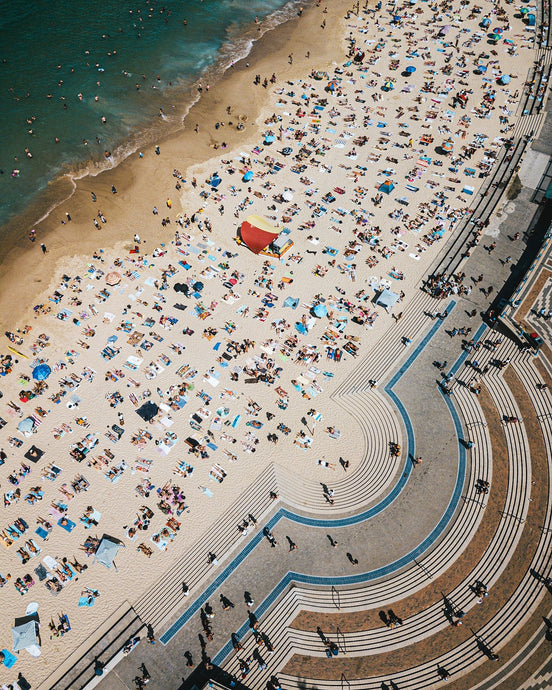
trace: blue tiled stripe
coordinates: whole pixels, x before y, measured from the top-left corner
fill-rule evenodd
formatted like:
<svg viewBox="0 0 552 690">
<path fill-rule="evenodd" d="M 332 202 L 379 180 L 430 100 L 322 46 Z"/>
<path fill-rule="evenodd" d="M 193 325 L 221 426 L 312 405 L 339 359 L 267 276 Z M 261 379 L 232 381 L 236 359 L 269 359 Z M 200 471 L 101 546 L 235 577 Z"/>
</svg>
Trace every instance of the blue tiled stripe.
<svg viewBox="0 0 552 690">
<path fill-rule="evenodd" d="M 362 583 L 384 576 L 399 569 L 425 551 L 440 535 L 455 510 L 462 486 L 465 462 L 465 449 L 460 445 L 460 456 L 456 487 L 448 507 L 438 524 L 427 538 L 411 552 L 395 562 L 374 571 L 348 576 L 328 578 L 288 572 L 267 597 L 256 609 L 256 616 L 262 616 L 292 582 L 330 586 Z M 381 512 L 395 500 L 404 488 L 412 471 L 412 464 L 407 460 L 405 469 L 392 489 L 381 502 L 361 513 L 344 518 L 332 519 L 318 519 L 297 514 L 285 508 L 280 508 L 266 525 L 271 531 L 283 517 L 296 523 L 318 528 L 337 528 L 353 525 L 368 520 Z M 242 549 L 222 571 L 212 583 L 200 594 L 159 639 L 166 646 L 172 639 L 200 609 L 264 538 L 263 532 L 258 532 Z M 415 438 L 412 424 L 407 411 L 399 397 L 394 393 L 393 388 L 408 370 L 442 325 L 444 321 L 438 320 L 431 328 L 404 363 L 384 388 L 397 407 L 405 425 L 407 436 L 407 457 L 415 457 Z M 229 641 L 220 651 L 213 660 L 218 665 L 233 649 Z M 241 636 L 247 631 L 249 623 L 245 622 L 237 633 Z M 447 308 L 449 314 L 457 302 L 452 299 Z M 458 435 L 461 431 L 460 423 L 455 421 Z"/>
</svg>

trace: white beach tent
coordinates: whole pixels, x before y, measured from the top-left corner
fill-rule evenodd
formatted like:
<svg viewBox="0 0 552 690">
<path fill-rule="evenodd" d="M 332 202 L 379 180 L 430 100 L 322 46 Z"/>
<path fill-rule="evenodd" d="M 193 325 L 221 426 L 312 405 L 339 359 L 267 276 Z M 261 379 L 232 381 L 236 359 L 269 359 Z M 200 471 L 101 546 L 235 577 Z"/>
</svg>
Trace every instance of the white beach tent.
<svg viewBox="0 0 552 690">
<path fill-rule="evenodd" d="M 124 545 L 109 538 L 104 536 L 101 541 L 95 554 L 94 561 L 98 561 L 108 568 L 112 566 L 117 570 L 114 561 L 120 548 L 124 547 Z"/>
<path fill-rule="evenodd" d="M 380 294 L 376 300 L 376 304 L 385 308 L 388 313 L 390 313 L 396 303 L 399 299 L 399 294 L 395 293 L 388 289 L 384 289 Z"/>
<path fill-rule="evenodd" d="M 39 625 L 35 611 L 32 615 L 28 615 L 15 621 L 15 625 L 12 629 L 13 651 L 18 652 L 24 649 L 28 651 L 31 656 L 36 657 L 41 656 L 41 650 L 38 637 L 38 629 Z"/>
</svg>

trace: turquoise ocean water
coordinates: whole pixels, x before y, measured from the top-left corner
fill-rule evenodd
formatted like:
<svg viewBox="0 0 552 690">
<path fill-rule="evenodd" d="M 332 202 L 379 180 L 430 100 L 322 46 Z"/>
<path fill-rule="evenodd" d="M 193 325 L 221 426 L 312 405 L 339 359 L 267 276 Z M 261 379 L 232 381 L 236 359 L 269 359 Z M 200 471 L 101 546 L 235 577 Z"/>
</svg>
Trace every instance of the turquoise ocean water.
<svg viewBox="0 0 552 690">
<path fill-rule="evenodd" d="M 279 23 L 295 13 L 298 3 L 293 0 L 170 0 L 166 3 L 111 0 L 30 0 L 24 3 L 2 0 L 0 8 L 0 226 L 24 210 L 52 179 L 64 174 L 79 176 L 85 170 L 96 170 L 115 164 L 158 132 L 181 120 L 184 109 L 198 93 L 194 85 L 202 75 L 214 77 L 247 52 L 253 39 L 260 35 L 253 22 L 257 15 L 264 29 Z"/>
</svg>

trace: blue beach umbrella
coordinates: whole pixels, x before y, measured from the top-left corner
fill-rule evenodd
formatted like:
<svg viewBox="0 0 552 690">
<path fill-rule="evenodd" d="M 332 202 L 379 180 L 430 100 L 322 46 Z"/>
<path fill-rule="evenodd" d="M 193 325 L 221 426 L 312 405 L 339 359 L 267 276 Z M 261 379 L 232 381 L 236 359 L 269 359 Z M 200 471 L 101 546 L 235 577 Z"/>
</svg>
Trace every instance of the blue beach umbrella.
<svg viewBox="0 0 552 690">
<path fill-rule="evenodd" d="M 412 73 L 416 72 L 416 67 L 411 65 L 410 65 L 405 68 L 405 72 L 408 74 L 412 74 Z"/>
<path fill-rule="evenodd" d="M 221 179 L 217 173 L 213 174 L 209 182 L 210 186 L 214 188 L 215 188 L 219 186 L 222 180 Z"/>
<path fill-rule="evenodd" d="M 253 179 L 254 175 L 253 171 L 248 171 L 243 175 L 242 180 L 242 181 L 247 182 Z"/>
<path fill-rule="evenodd" d="M 264 143 L 270 145 L 268 144 L 272 144 L 275 140 L 275 136 L 272 134 L 267 134 L 264 139 Z"/>
<path fill-rule="evenodd" d="M 511 79 L 509 75 L 504 74 L 504 75 L 501 76 L 499 80 L 500 84 L 505 85 L 509 83 L 510 83 Z"/>
<path fill-rule="evenodd" d="M 325 305 L 321 304 L 318 304 L 313 307 L 312 312 L 313 315 L 319 318 L 321 318 L 327 315 L 327 309 Z"/>
<path fill-rule="evenodd" d="M 34 368 L 32 374 L 33 378 L 37 381 L 41 381 L 47 379 L 51 373 L 51 368 L 45 364 L 41 364 Z"/>
</svg>

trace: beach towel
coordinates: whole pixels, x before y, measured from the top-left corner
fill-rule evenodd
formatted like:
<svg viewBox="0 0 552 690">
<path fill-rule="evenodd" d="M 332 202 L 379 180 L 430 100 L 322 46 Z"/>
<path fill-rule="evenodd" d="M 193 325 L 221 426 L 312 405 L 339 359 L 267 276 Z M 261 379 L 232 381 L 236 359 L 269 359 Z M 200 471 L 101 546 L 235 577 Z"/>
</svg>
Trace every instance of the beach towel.
<svg viewBox="0 0 552 690">
<path fill-rule="evenodd" d="M 7 668 L 9 669 L 13 667 L 16 662 L 17 658 L 16 656 L 6 649 L 2 649 L 1 652 L 3 656 L 3 665 Z"/>
<path fill-rule="evenodd" d="M 46 530 L 41 526 L 39 526 L 35 531 L 35 532 L 41 539 L 46 540 L 48 537 L 48 531 Z"/>
<path fill-rule="evenodd" d="M 59 519 L 57 524 L 61 527 L 66 531 L 70 533 L 75 527 L 75 523 L 70 520 L 66 518 L 63 517 Z M 62 523 L 65 519 L 66 524 L 62 524 Z"/>
<path fill-rule="evenodd" d="M 95 602 L 95 598 L 91 596 L 89 597 L 81 596 L 78 601 L 78 606 L 81 607 L 91 607 L 93 606 Z"/>
</svg>

